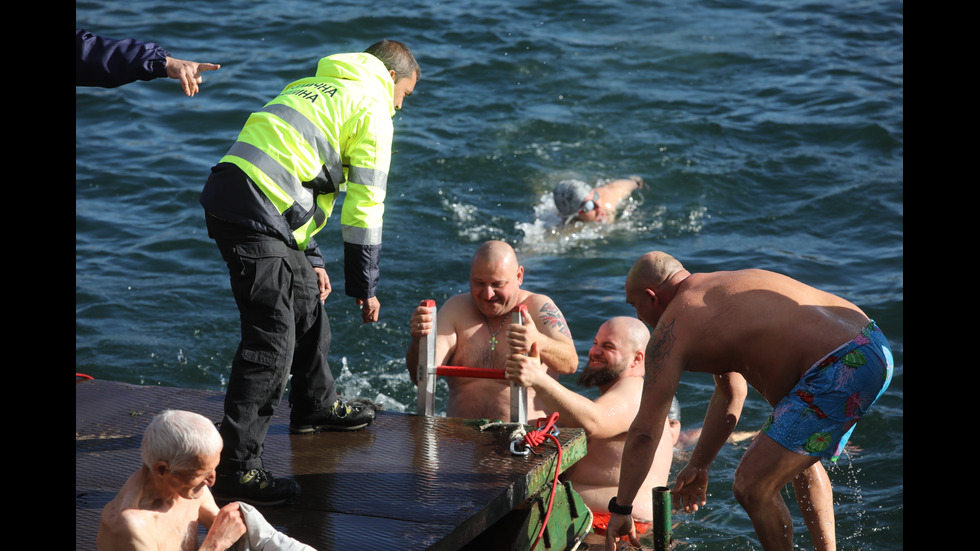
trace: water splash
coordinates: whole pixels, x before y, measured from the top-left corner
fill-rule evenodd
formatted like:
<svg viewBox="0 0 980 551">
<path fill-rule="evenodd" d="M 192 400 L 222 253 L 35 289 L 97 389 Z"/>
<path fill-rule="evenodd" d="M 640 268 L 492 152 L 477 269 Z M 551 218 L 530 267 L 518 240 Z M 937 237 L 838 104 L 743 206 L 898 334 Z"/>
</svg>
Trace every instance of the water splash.
<svg viewBox="0 0 980 551">
<path fill-rule="evenodd" d="M 864 531 L 869 522 L 867 504 L 863 494 L 862 481 L 863 474 L 861 468 L 855 465 L 854 458 L 854 451 L 849 444 L 844 450 L 836 465 L 826 468 L 833 484 L 835 514 L 838 518 L 837 523 L 838 527 L 837 534 L 838 543 L 842 545 L 845 541 L 862 542 L 865 536 Z M 846 529 L 841 530 L 841 517 L 847 517 Z"/>
<path fill-rule="evenodd" d="M 505 219 L 498 215 L 492 214 L 487 209 L 481 210 L 477 205 L 441 194 L 440 199 L 443 209 L 450 213 L 457 229 L 457 236 L 466 242 L 477 243 L 492 239 L 507 240 L 508 235 L 501 229 L 506 226 Z"/>
<path fill-rule="evenodd" d="M 602 243 L 608 238 L 617 234 L 633 233 L 646 229 L 637 211 L 643 203 L 642 195 L 635 194 L 626 199 L 617 218 L 610 224 L 583 223 L 577 221 L 564 225 L 555 205 L 551 190 L 541 194 L 533 210 L 531 222 L 517 222 L 514 227 L 524 236 L 518 246 L 526 254 L 560 254 L 576 248 L 591 248 Z M 601 185 L 605 182 L 601 180 L 594 185 Z"/>
<path fill-rule="evenodd" d="M 389 395 L 376 389 L 386 386 L 377 381 L 359 374 L 355 374 L 350 368 L 347 356 L 342 356 L 340 360 L 341 366 L 340 374 L 335 378 L 336 389 L 339 395 L 346 399 L 365 398 L 369 399 L 386 411 L 401 412 L 408 412 L 408 406 Z M 373 375 L 385 379 L 403 379 L 411 384 L 406 373 L 395 375 L 383 373 Z"/>
</svg>

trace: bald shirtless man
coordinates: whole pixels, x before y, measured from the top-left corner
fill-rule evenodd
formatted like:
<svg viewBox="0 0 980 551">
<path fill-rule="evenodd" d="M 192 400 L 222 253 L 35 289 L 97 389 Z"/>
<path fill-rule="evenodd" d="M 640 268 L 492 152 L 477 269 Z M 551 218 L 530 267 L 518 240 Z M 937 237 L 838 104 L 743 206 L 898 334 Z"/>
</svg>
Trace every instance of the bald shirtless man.
<svg viewBox="0 0 980 551">
<path fill-rule="evenodd" d="M 510 353 L 527 353 L 532 342 L 537 343 L 541 360 L 553 373 L 568 374 L 577 371 L 578 358 L 571 335 L 561 312 L 549 297 L 522 289 L 524 269 L 519 263 L 512 246 L 500 241 L 488 241 L 479 247 L 471 261 L 470 292 L 453 296 L 438 310 L 437 327 L 433 328 L 433 317 L 429 309 L 421 306 L 414 311 L 410 320 L 411 343 L 405 359 L 412 380 L 416 381 L 419 356 L 419 341 L 436 329 L 435 364 L 476 368 L 503 369 Z M 510 419 L 510 394 L 508 381 L 503 380 L 456 377 L 448 377 L 449 388 L 448 416 L 475 419 Z M 541 402 L 529 389 L 527 415 L 529 420 L 546 416 Z M 511 312 L 521 304 L 526 304 L 531 322 L 523 325 L 511 324 Z"/>
<path fill-rule="evenodd" d="M 835 462 L 855 425 L 889 385 L 894 364 L 888 342 L 878 327 L 855 304 L 776 273 L 760 270 L 691 274 L 675 259 L 664 252 L 650 252 L 639 258 L 626 277 L 626 301 L 635 307 L 638 317 L 655 328 L 647 350 L 645 384 L 639 412 L 627 436 L 618 491 L 606 541 L 607 551 L 615 548 L 614 535 L 630 534 L 631 542 L 638 544 L 629 511 L 648 467 L 654 459 L 669 404 L 683 371 L 713 373 L 716 385 L 704 421 L 702 434 L 687 466 L 679 473 L 672 493 L 679 496 L 685 511 L 694 511 L 705 504 L 709 466 L 737 422 L 749 383 L 775 408 L 770 420 L 745 452 L 735 472 L 734 495 L 750 517 L 764 550 L 789 550 L 793 548 L 793 521 L 779 490 L 791 481 L 816 550 L 836 549 L 831 485 L 819 460 L 823 456 Z"/>
<path fill-rule="evenodd" d="M 214 425 L 202 415 L 184 411 L 167 411 L 155 417 L 145 431 L 142 442 L 143 467 L 130 477 L 113 500 L 102 511 L 96 546 L 101 551 L 121 549 L 132 550 L 224 550 L 232 546 L 247 531 L 237 502 L 230 503 L 219 510 L 209 489 L 213 485 L 223 443 Z M 209 529 L 202 546 L 197 548 L 198 524 Z"/>
<path fill-rule="evenodd" d="M 579 377 L 578 384 L 586 388 L 597 387 L 601 395 L 594 401 L 567 388 L 549 375 L 540 363 L 534 343 L 529 355 L 511 354 L 506 369 L 508 379 L 535 391 L 548 412 L 558 412 L 560 425 L 585 429 L 587 437 L 587 455 L 564 472 L 564 477 L 571 482 L 595 517 L 594 524 L 596 534 L 603 534 L 609 518 L 608 502 L 616 495 L 624 446 L 628 429 L 639 409 L 643 385 L 645 351 L 651 333 L 642 321 L 631 317 L 614 317 L 600 326 L 589 353 L 589 362 Z M 672 449 L 680 431 L 679 424 L 673 427 L 666 418 L 655 460 L 639 488 L 632 515 L 637 524 L 648 525 L 653 517 L 652 488 L 667 485 L 672 458 Z"/>
</svg>

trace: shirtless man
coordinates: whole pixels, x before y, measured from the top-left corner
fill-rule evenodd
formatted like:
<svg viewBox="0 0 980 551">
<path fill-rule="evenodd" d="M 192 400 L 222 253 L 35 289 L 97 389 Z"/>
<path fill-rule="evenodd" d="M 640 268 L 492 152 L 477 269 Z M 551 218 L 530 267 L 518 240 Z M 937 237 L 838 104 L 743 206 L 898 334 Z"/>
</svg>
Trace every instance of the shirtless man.
<svg viewBox="0 0 980 551">
<path fill-rule="evenodd" d="M 816 550 L 836 549 L 832 488 L 819 458 L 837 459 L 855 425 L 890 383 L 893 366 L 891 350 L 881 330 L 854 304 L 779 274 L 761 270 L 690 274 L 677 260 L 663 252 L 650 252 L 641 257 L 628 273 L 625 286 L 627 302 L 634 306 L 639 318 L 655 328 L 647 350 L 645 383 L 640 409 L 626 439 L 620 482 L 607 535 L 606 550 L 615 549 L 614 535 L 628 535 L 637 544 L 629 509 L 655 456 L 668 406 L 683 371 L 713 373 L 716 386 L 706 413 L 702 432 L 687 466 L 679 473 L 672 493 L 679 496 L 684 511 L 695 511 L 706 503 L 708 467 L 736 425 L 749 383 L 775 408 L 770 420 L 746 450 L 735 472 L 733 488 L 737 500 L 748 513 L 764 550 L 793 549 L 793 521 L 779 490 L 791 481 Z"/>
<path fill-rule="evenodd" d="M 642 321 L 631 317 L 613 317 L 600 327 L 593 341 L 588 363 L 578 380 L 579 386 L 599 388 L 600 396 L 594 401 L 567 388 L 550 376 L 540 364 L 535 343 L 529 355 L 511 354 L 506 366 L 507 378 L 536 392 L 548 412 L 558 412 L 560 425 L 586 429 L 588 454 L 564 472 L 564 477 L 571 482 L 595 517 L 596 533 L 602 534 L 609 517 L 607 505 L 616 494 L 627 431 L 639 409 L 643 385 L 645 350 L 651 333 Z M 655 461 L 640 485 L 631 515 L 637 523 L 648 524 L 653 517 L 652 504 L 652 488 L 667 485 L 672 458 L 672 448 L 680 432 L 679 424 L 673 427 L 666 418 Z"/>
<path fill-rule="evenodd" d="M 130 477 L 113 500 L 102 511 L 96 546 L 101 551 L 121 549 L 130 550 L 197 550 L 198 524 L 210 529 L 200 550 L 225 550 L 234 544 L 247 531 L 237 502 L 230 503 L 219 510 L 208 487 L 213 485 L 223 443 L 214 425 L 204 417 L 195 413 L 169 410 L 155 417 L 145 431 L 142 442 L 143 467 Z"/>
<path fill-rule="evenodd" d="M 553 191 L 555 203 L 564 224 L 568 224 L 575 220 L 586 222 L 610 223 L 614 220 L 620 205 L 633 191 L 643 186 L 643 180 L 638 176 L 631 176 L 625 179 L 617 179 L 598 187 L 592 187 L 580 180 L 565 180 L 560 182 Z"/>
<path fill-rule="evenodd" d="M 413 313 L 410 320 L 411 343 L 405 359 L 411 377 L 415 382 L 419 358 L 419 341 L 436 329 L 435 361 L 437 365 L 450 365 L 475 368 L 503 369 L 510 353 L 527 353 L 532 342 L 537 343 L 541 360 L 553 373 L 568 374 L 577 371 L 578 358 L 571 335 L 561 312 L 549 297 L 522 289 L 524 273 L 511 246 L 501 241 L 488 241 L 479 247 L 471 261 L 470 292 L 453 296 L 438 310 L 437 327 L 433 328 L 433 317 L 429 308 L 420 306 Z M 510 411 L 510 388 L 507 380 L 455 377 L 448 377 L 449 399 L 447 410 L 448 417 L 509 419 Z M 543 405 L 529 389 L 527 409 L 528 420 L 545 416 Z M 532 323 L 521 325 L 511 324 L 511 313 L 519 304 L 526 304 Z"/>
</svg>

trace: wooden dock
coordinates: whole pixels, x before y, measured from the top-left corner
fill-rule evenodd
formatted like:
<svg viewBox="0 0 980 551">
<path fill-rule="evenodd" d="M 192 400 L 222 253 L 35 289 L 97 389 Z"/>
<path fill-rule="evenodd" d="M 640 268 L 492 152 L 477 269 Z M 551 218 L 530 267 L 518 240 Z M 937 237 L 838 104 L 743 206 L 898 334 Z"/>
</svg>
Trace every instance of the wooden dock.
<svg viewBox="0 0 980 551">
<path fill-rule="evenodd" d="M 381 412 L 373 425 L 361 431 L 292 435 L 288 433 L 288 405 L 278 408 L 265 443 L 264 466 L 278 476 L 293 476 L 304 490 L 296 503 L 287 506 L 259 508 L 274 527 L 321 551 L 364 548 L 402 551 L 521 548 L 521 544 L 500 543 L 510 540 L 509 532 L 532 533 L 532 543 L 551 488 L 557 456 L 556 447 L 549 439 L 527 456 L 512 454 L 508 431 L 479 430 L 477 421 Z M 94 550 L 99 514 L 129 476 L 140 467 L 140 444 L 143 431 L 154 415 L 168 408 L 195 411 L 219 423 L 223 410 L 223 393 L 219 392 L 85 380 L 76 382 L 76 550 Z M 536 549 L 562 549 L 586 527 L 590 516 L 573 490 L 564 484 L 555 503 L 565 500 L 564 512 L 553 515 L 546 544 Z M 558 436 L 563 450 L 562 471 L 584 456 L 587 442 L 582 429 L 562 429 Z M 526 534 L 513 541 L 526 541 Z"/>
</svg>

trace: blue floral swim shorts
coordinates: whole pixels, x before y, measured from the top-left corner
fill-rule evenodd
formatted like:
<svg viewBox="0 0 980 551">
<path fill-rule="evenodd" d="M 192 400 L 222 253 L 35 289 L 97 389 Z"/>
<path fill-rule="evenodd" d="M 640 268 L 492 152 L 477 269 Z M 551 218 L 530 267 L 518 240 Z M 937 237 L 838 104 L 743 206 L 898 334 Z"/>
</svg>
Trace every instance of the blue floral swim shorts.
<svg viewBox="0 0 980 551">
<path fill-rule="evenodd" d="M 860 335 L 828 355 L 809 369 L 789 394 L 778 403 L 762 430 L 780 445 L 796 453 L 827 458 L 836 463 L 857 422 L 871 407 L 889 385 L 893 371 L 893 358 L 886 337 L 872 320 Z"/>
</svg>

